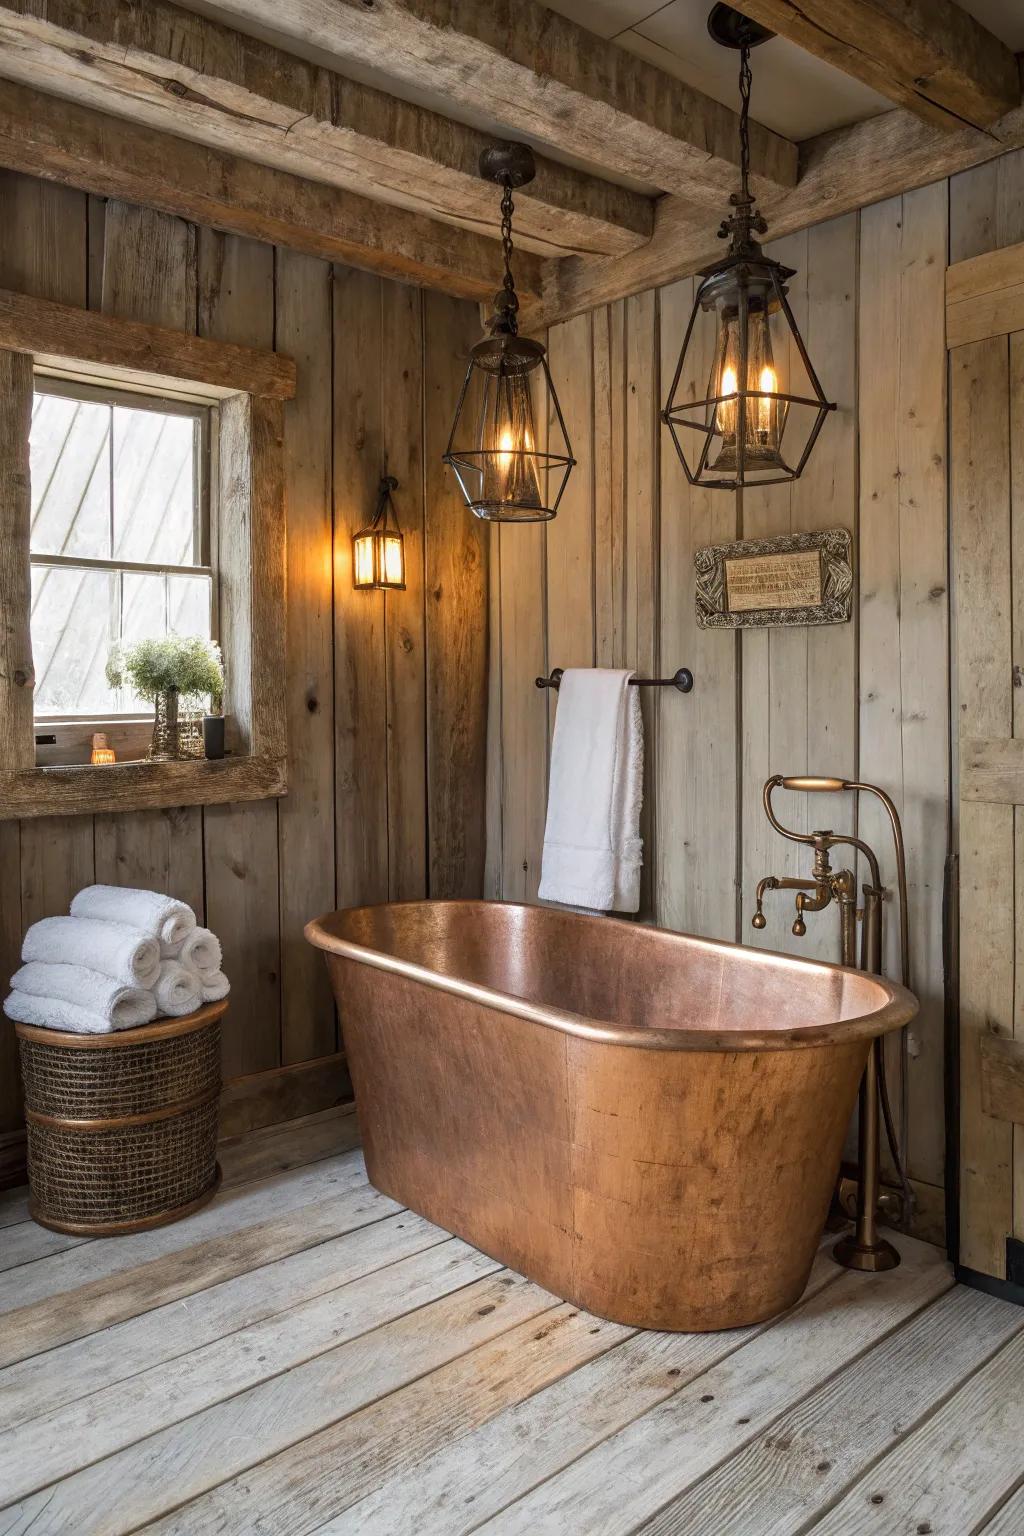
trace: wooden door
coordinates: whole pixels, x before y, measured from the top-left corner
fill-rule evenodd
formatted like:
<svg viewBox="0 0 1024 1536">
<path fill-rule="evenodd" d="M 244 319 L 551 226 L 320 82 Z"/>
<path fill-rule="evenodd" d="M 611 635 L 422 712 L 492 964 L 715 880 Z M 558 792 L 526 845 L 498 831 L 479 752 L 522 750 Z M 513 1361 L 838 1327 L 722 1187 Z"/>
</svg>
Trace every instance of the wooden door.
<svg viewBox="0 0 1024 1536">
<path fill-rule="evenodd" d="M 1015 246 L 961 263 L 947 271 L 947 344 L 950 350 L 951 488 L 954 638 L 954 826 L 960 857 L 960 1092 L 960 1265 L 999 1280 L 1024 1283 L 1019 1260 L 1024 1257 L 1024 698 L 1019 667 L 1024 666 L 1024 246 Z"/>
</svg>

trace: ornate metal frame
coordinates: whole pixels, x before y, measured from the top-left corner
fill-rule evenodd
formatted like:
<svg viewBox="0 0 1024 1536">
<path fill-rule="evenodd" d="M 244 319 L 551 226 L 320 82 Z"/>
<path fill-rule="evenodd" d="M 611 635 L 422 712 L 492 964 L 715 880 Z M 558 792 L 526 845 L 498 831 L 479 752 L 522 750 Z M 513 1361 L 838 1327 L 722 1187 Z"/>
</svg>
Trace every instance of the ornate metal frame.
<svg viewBox="0 0 1024 1536">
<path fill-rule="evenodd" d="M 697 622 L 700 628 L 759 628 L 771 626 L 816 626 L 848 622 L 851 616 L 853 588 L 852 535 L 842 527 L 828 530 L 702 547 L 695 552 Z M 771 608 L 731 611 L 727 608 L 726 560 L 819 551 L 822 564 L 822 600 L 819 604 L 802 607 Z"/>
</svg>

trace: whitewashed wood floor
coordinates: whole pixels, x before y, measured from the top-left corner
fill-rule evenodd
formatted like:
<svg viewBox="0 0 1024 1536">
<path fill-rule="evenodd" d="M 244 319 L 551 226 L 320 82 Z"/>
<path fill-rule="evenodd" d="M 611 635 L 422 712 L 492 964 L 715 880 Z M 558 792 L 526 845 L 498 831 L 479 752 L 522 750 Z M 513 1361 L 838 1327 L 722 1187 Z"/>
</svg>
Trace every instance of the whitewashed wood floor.
<svg viewBox="0 0 1024 1536">
<path fill-rule="evenodd" d="M 28 1221 L 23 1191 L 0 1197 L 0 1533 L 93 1535 L 134 1532 L 284 1536 L 321 1532 L 382 1536 L 454 1536 L 458 1533 L 653 1536 L 903 1536 L 1020 1536 L 1024 1531 L 1024 1310 L 955 1285 L 938 1251 L 902 1238 L 903 1266 L 885 1277 L 842 1272 L 823 1248 L 802 1303 L 774 1324 L 710 1336 L 641 1333 L 582 1314 L 369 1188 L 358 1150 L 329 1156 L 331 1125 L 240 1159 L 215 1203 L 184 1223 L 122 1240 L 88 1242 L 52 1235 Z"/>
</svg>

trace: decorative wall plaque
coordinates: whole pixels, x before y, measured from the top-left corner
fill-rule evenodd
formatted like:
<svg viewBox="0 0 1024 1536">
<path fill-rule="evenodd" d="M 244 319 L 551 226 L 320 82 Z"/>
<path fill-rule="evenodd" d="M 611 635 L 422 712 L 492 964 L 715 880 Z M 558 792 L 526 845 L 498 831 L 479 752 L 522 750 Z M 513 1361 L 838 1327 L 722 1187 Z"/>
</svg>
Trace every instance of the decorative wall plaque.
<svg viewBox="0 0 1024 1536">
<path fill-rule="evenodd" d="M 821 531 L 702 547 L 695 554 L 697 620 L 701 628 L 820 625 L 847 622 L 851 617 L 853 582 L 851 534 L 839 528 Z"/>
</svg>

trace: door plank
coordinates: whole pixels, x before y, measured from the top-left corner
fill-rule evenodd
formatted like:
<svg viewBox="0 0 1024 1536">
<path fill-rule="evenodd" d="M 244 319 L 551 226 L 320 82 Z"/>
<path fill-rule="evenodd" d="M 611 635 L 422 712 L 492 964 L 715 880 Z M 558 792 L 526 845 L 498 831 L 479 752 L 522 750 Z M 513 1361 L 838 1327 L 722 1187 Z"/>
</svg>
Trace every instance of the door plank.
<svg viewBox="0 0 1024 1536">
<path fill-rule="evenodd" d="M 588 1536 L 624 1536 L 767 1427 L 777 1416 L 950 1287 L 953 1279 L 938 1251 L 909 1239 L 900 1239 L 904 1263 L 879 1287 L 873 1277 L 847 1272 L 832 1287 L 798 1307 L 672 1397 L 648 1411 L 481 1527 L 489 1533 L 562 1536 L 567 1529 L 585 1529 Z"/>
<path fill-rule="evenodd" d="M 247 1328 L 349 1282 L 447 1240 L 450 1234 L 405 1211 L 352 1230 L 352 1196 L 302 1208 L 311 1246 L 260 1263 L 244 1273 L 212 1285 L 181 1305 L 181 1298 L 0 1371 L 0 1431 L 48 1415 L 47 1423 L 58 1417 L 53 1411 L 198 1348 L 241 1328 Z"/>
<path fill-rule="evenodd" d="M 8 1522 L 32 1527 L 34 1536 L 75 1530 L 76 1536 L 122 1536 L 319 1430 L 524 1321 L 548 1311 L 557 1303 L 546 1292 L 501 1270 L 314 1359 L 213 1406 L 134 1445 L 21 1502 L 7 1512 Z M 477 1264 L 491 1263 L 477 1255 Z"/>
</svg>

